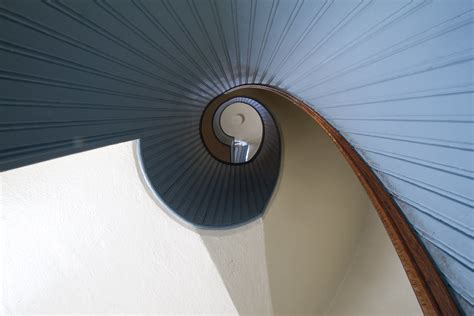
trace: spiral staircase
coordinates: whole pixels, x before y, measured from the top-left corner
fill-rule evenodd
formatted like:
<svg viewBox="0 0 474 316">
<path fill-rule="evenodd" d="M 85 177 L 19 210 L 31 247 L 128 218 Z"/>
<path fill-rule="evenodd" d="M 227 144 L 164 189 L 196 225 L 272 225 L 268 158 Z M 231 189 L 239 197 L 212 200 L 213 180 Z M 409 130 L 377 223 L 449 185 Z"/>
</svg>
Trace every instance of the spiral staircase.
<svg viewBox="0 0 474 316">
<path fill-rule="evenodd" d="M 139 138 L 136 151 L 146 185 L 182 222 L 206 229 L 224 229 L 246 224 L 262 215 L 277 185 L 280 168 L 281 141 L 278 126 L 271 114 L 271 105 L 258 96 L 258 91 L 280 95 L 306 110 L 346 154 L 352 149 L 375 176 L 410 228 L 428 255 L 424 262 L 444 281 L 437 283 L 428 276 L 421 280 L 421 289 L 414 289 L 419 298 L 425 295 L 431 303 L 421 304 L 427 314 L 474 313 L 474 233 L 473 60 L 473 1 L 350 1 L 258 0 L 195 1 L 96 0 L 92 1 L 55 0 L 32 1 L 1 0 L 0 5 L 0 125 L 0 170 L 4 171 L 79 152 Z M 253 158 L 241 161 L 233 158 L 232 137 L 219 130 L 216 120 L 225 108 L 237 101 L 253 107 L 262 119 L 263 133 L 261 145 Z M 405 265 L 408 275 L 423 274 L 424 265 L 413 265 L 414 273 Z M 411 247 L 411 241 L 399 247 Z"/>
</svg>

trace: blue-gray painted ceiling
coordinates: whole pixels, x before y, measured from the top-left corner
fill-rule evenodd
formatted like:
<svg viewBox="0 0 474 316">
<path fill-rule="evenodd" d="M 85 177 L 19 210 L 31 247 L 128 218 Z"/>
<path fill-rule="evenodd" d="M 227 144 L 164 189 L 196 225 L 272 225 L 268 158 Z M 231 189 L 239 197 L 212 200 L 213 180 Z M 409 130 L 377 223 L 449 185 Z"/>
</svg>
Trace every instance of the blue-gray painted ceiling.
<svg viewBox="0 0 474 316">
<path fill-rule="evenodd" d="M 229 151 L 229 159 L 226 163 L 213 156 L 212 151 L 207 148 L 200 139 L 196 139 L 196 132 L 183 134 L 171 126 L 161 128 L 157 131 L 147 133 L 139 142 L 139 151 L 140 167 L 150 190 L 180 218 L 196 226 L 204 228 L 228 228 L 247 223 L 263 214 L 276 186 L 280 169 L 281 149 L 280 135 L 272 116 L 264 106 L 253 99 L 242 97 L 234 97 L 218 107 L 214 114 L 214 119 L 220 120 L 221 110 L 234 103 L 244 103 L 253 107 L 261 118 L 263 127 L 263 135 L 262 144 L 254 157 L 247 162 L 236 164 L 231 164 Z M 218 133 L 224 134 L 219 125 L 214 127 L 214 132 L 219 139 Z M 234 139 L 226 134 L 227 138 Z"/>
<path fill-rule="evenodd" d="M 0 118 L 1 122 L 0 155 L 1 170 L 5 170 L 71 153 L 166 131 L 199 142 L 199 119 L 204 107 L 211 99 L 232 87 L 247 83 L 263 83 L 283 89 L 304 100 L 331 122 L 364 157 L 394 197 L 434 259 L 466 313 L 473 313 L 474 294 L 473 205 L 473 89 L 473 1 L 335 1 L 253 0 L 189 1 L 76 1 L 51 1 L 0 0 Z"/>
</svg>

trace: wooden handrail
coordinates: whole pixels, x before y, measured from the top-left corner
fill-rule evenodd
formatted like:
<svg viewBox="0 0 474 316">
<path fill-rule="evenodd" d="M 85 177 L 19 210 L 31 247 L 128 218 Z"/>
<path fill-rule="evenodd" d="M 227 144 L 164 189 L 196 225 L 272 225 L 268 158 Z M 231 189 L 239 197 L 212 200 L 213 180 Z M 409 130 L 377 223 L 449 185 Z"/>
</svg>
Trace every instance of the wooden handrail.
<svg viewBox="0 0 474 316">
<path fill-rule="evenodd" d="M 223 99 L 235 94 L 248 96 L 258 100 L 254 93 L 264 91 L 272 93 L 284 98 L 307 113 L 324 131 L 330 138 L 345 158 L 363 186 L 376 210 L 393 244 L 415 293 L 424 315 L 460 315 L 459 310 L 452 296 L 434 264 L 431 258 L 397 204 L 376 175 L 366 162 L 346 139 L 331 124 L 312 108 L 304 102 L 281 90 L 273 87 L 262 85 L 244 85 L 229 90 L 223 95 Z"/>
</svg>

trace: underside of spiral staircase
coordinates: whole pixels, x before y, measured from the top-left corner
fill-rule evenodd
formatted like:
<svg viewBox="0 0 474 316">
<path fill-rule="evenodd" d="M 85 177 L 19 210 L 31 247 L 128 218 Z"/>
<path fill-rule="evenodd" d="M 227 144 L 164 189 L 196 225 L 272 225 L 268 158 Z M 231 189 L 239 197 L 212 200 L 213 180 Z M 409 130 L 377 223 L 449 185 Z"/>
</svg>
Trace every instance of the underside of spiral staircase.
<svg viewBox="0 0 474 316">
<path fill-rule="evenodd" d="M 144 185 L 178 220 L 191 227 L 208 230 L 222 230 L 243 226 L 263 216 L 275 192 L 282 166 L 283 141 L 279 124 L 272 113 L 272 95 L 303 110 L 327 133 L 351 166 L 372 200 L 398 252 L 424 311 L 442 314 L 459 313 L 472 314 L 474 301 L 474 219 L 473 32 L 474 13 L 472 0 L 441 1 L 227 0 L 223 1 L 73 0 L 0 0 L 0 170 L 5 171 L 88 150 L 137 139 L 135 151 Z M 233 126 L 258 126 L 257 137 L 233 134 Z M 246 115 L 237 113 L 236 106 L 245 107 Z"/>
</svg>

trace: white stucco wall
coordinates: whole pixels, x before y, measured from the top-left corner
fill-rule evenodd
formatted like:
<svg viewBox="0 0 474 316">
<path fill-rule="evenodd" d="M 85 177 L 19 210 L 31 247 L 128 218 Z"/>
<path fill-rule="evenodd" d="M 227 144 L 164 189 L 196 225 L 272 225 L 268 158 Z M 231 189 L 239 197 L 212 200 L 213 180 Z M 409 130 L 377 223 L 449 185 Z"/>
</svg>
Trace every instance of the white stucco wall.
<svg viewBox="0 0 474 316">
<path fill-rule="evenodd" d="M 218 269 L 237 310 L 242 315 L 269 315 L 273 314 L 269 277 L 267 269 L 266 250 L 267 244 L 265 240 L 264 231 L 264 224 L 261 218 L 249 224 L 229 231 L 205 232 L 201 232 L 202 238 L 215 264 Z"/>
<path fill-rule="evenodd" d="M 162 212 L 146 191 L 138 176 L 131 143 L 123 143 L 5 172 L 0 175 L 3 189 L 1 196 L 3 237 L 5 241 L 3 254 L 3 313 L 30 313 L 107 312 L 218 313 L 235 314 L 236 310 L 223 282 L 199 235 L 185 228 Z"/>
</svg>

